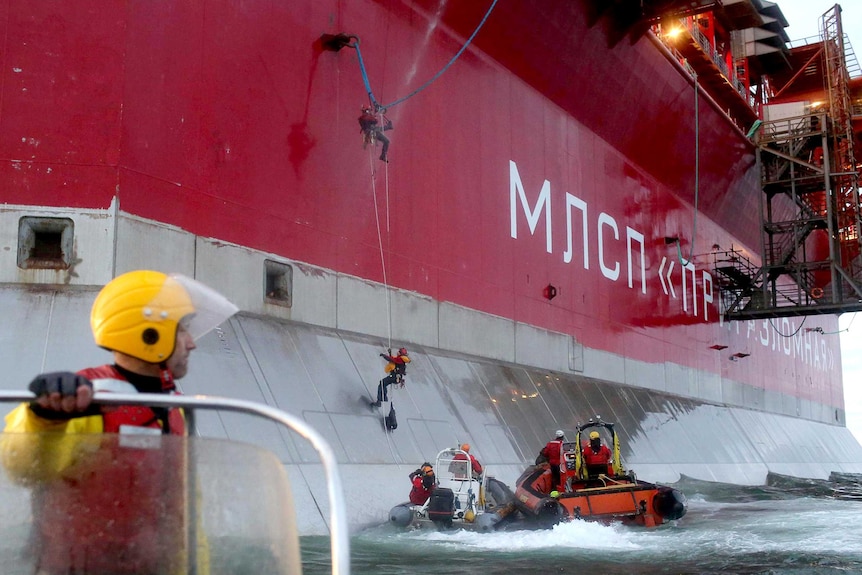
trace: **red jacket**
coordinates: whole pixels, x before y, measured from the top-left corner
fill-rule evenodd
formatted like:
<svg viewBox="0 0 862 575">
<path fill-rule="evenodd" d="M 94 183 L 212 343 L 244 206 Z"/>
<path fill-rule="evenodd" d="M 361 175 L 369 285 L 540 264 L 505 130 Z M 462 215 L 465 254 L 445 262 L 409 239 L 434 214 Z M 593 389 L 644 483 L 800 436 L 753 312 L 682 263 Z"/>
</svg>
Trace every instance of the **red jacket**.
<svg viewBox="0 0 862 575">
<path fill-rule="evenodd" d="M 381 356 L 389 362 L 385 370 L 388 373 L 394 373 L 397 375 L 406 375 L 406 364 L 410 362 L 410 358 L 405 355 L 391 355 L 381 354 Z"/>
<path fill-rule="evenodd" d="M 433 479 L 429 482 L 430 486 L 426 488 L 423 476 L 416 474 L 411 474 L 412 484 L 412 488 L 409 497 L 410 502 L 417 505 L 423 505 L 428 499 L 435 486 Z"/>
<path fill-rule="evenodd" d="M 65 435 L 81 438 L 84 443 L 73 448 L 75 455 L 68 466 L 59 471 L 59 477 L 41 483 L 34 495 L 34 513 L 39 539 L 37 545 L 39 572 L 148 573 L 179 573 L 184 566 L 178 546 L 185 546 L 187 538 L 185 446 L 179 442 L 167 440 L 163 426 L 169 426 L 171 435 L 186 435 L 182 412 L 176 409 L 162 411 L 161 418 L 149 407 L 126 406 L 115 408 L 101 417 L 105 434 Z M 99 390 L 134 393 L 135 389 L 112 365 L 80 370 Z"/>
<path fill-rule="evenodd" d="M 597 452 L 591 448 L 587 441 L 583 446 L 583 455 L 585 463 L 589 466 L 606 464 L 608 468 L 608 474 L 612 476 L 613 472 L 611 463 L 612 455 L 610 450 L 606 445 L 602 444 Z"/>
<path fill-rule="evenodd" d="M 475 476 L 481 475 L 483 469 L 481 463 L 471 454 L 469 454 L 469 458 L 471 463 L 472 471 Z M 453 461 L 462 461 L 466 460 L 466 456 L 462 453 L 458 453 L 453 457 Z"/>
<path fill-rule="evenodd" d="M 561 462 L 563 439 L 555 439 L 548 442 L 545 447 L 541 450 L 540 455 L 546 457 L 550 466 L 559 466 Z"/>
<path fill-rule="evenodd" d="M 152 408 L 141 406 L 119 406 L 112 409 L 103 415 L 104 433 L 120 433 L 120 426 L 128 426 L 159 429 L 164 433 L 168 433 L 176 435 L 185 435 L 185 424 L 182 412 L 178 409 L 171 409 L 160 417 Z M 83 369 L 77 373 L 88 378 L 94 385 L 97 391 L 111 391 L 111 381 L 129 384 L 119 371 L 112 365 L 105 365 L 99 367 Z M 136 391 L 147 392 L 159 392 L 159 389 L 139 389 Z M 107 382 L 100 387 L 101 381 Z"/>
</svg>

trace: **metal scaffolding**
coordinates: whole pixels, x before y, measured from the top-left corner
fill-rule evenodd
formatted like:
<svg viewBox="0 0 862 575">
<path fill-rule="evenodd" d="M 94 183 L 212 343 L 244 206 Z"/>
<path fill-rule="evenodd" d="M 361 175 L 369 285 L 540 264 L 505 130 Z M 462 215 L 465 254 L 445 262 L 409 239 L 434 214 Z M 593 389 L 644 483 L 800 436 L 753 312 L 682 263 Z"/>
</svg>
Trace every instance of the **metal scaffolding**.
<svg viewBox="0 0 862 575">
<path fill-rule="evenodd" d="M 761 168 L 762 196 L 762 264 L 759 268 L 735 251 L 714 254 L 714 270 L 722 292 L 726 320 L 738 320 L 862 311 L 862 244 L 860 238 L 859 174 L 855 151 L 849 81 L 839 6 L 835 7 L 821 17 L 821 33 L 824 89 L 829 99 L 821 105 L 811 104 L 805 115 L 764 122 L 757 135 L 757 160 Z"/>
</svg>

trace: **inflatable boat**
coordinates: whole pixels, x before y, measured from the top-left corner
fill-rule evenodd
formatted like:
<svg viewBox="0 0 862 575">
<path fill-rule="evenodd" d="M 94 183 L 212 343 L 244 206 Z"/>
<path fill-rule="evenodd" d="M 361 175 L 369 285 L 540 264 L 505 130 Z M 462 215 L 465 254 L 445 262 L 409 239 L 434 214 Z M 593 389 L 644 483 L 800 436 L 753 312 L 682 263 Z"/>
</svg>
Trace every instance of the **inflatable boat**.
<svg viewBox="0 0 862 575">
<path fill-rule="evenodd" d="M 407 502 L 394 506 L 389 512 L 389 523 L 399 527 L 433 527 L 439 529 L 462 528 L 481 531 L 491 531 L 499 529 L 516 521 L 519 515 L 511 489 L 504 483 L 488 475 L 486 469 L 479 475 L 473 474 L 469 454 L 459 448 L 447 448 L 438 453 L 435 462 L 437 484 L 426 501 L 421 504 Z"/>
<path fill-rule="evenodd" d="M 682 518 L 688 509 L 684 494 L 673 488 L 638 480 L 633 471 L 628 471 L 623 467 L 620 456 L 620 441 L 613 424 L 597 419 L 578 426 L 575 442 L 562 442 L 558 481 L 548 462 L 539 460 L 522 474 L 516 483 L 514 504 L 526 519 L 546 525 L 568 520 L 581 519 L 607 522 L 618 521 L 651 527 Z M 588 462 L 590 442 L 582 439 L 586 432 L 610 445 L 610 460 L 601 463 Z"/>
</svg>

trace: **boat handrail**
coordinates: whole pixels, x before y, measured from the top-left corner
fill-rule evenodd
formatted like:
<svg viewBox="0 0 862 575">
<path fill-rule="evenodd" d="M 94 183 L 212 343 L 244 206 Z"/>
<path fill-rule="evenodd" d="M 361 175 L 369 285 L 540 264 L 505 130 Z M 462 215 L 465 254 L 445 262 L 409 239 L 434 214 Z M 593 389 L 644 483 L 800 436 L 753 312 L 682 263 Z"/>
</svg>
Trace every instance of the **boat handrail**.
<svg viewBox="0 0 862 575">
<path fill-rule="evenodd" d="M 200 395 L 174 395 L 143 393 L 127 394 L 108 392 L 97 392 L 94 396 L 93 402 L 101 405 L 136 405 L 166 407 L 178 407 L 188 409 L 205 409 L 241 412 L 260 416 L 284 425 L 310 442 L 318 454 L 323 464 L 330 509 L 332 575 L 350 575 L 350 558 L 348 525 L 342 485 L 334 452 L 326 440 L 314 429 L 302 420 L 281 410 L 266 405 L 244 400 L 216 396 Z M 34 400 L 34 395 L 27 391 L 16 391 L 0 390 L 0 402 L 28 402 Z"/>
<path fill-rule="evenodd" d="M 592 487 L 578 488 L 577 493 L 599 492 L 603 493 L 612 490 L 617 490 L 621 491 L 630 490 L 640 490 L 644 488 L 641 484 L 633 483 L 617 483 L 613 484 L 604 484 L 598 487 Z M 564 493 L 561 495 L 565 495 L 568 493 Z"/>
</svg>

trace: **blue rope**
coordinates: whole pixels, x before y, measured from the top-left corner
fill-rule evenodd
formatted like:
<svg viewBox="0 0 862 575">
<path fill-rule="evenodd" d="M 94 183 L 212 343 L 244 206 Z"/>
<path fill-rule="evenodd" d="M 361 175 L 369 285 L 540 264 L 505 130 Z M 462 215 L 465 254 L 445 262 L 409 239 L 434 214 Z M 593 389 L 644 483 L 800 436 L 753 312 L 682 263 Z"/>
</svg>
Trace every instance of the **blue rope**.
<svg viewBox="0 0 862 575">
<path fill-rule="evenodd" d="M 358 58 L 363 81 L 371 103 L 375 111 L 385 110 L 403 102 L 419 93 L 428 87 L 453 65 L 470 44 L 484 25 L 499 0 L 493 0 L 491 5 L 480 22 L 477 27 L 464 44 L 448 63 L 429 80 L 409 94 L 386 105 L 382 105 L 377 102 L 372 92 L 367 74 L 361 54 L 359 46 L 359 38 L 355 36 L 350 36 L 356 40 L 353 44 L 348 44 L 348 46 L 356 50 Z"/>
<path fill-rule="evenodd" d="M 360 41 L 357 36 L 349 36 L 355 40 L 352 44 L 348 44 L 347 46 L 355 49 L 357 54 L 363 82 L 371 104 L 375 110 L 381 108 L 380 104 L 376 101 L 371 88 L 368 76 L 361 53 L 359 46 Z"/>
</svg>

